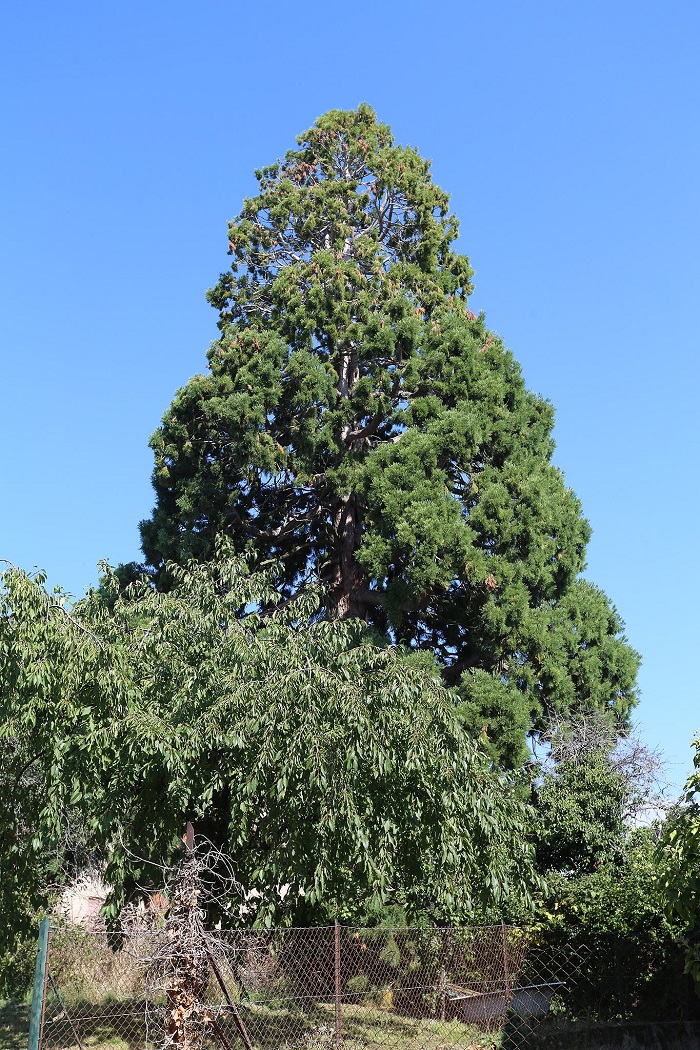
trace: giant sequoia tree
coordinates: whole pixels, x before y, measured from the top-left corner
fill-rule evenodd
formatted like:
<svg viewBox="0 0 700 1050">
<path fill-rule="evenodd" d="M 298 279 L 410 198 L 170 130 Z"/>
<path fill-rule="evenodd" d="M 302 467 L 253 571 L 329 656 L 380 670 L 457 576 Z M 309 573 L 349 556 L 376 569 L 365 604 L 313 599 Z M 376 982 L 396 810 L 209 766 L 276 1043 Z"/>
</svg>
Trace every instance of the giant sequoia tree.
<svg viewBox="0 0 700 1050">
<path fill-rule="evenodd" d="M 435 654 L 448 681 L 462 688 L 465 716 L 477 727 L 487 726 L 498 751 L 510 762 L 522 757 L 525 734 L 549 714 L 594 705 L 624 719 L 633 701 L 637 658 L 620 635 L 622 625 L 603 592 L 580 580 L 589 530 L 577 499 L 551 461 L 553 408 L 525 388 L 519 367 L 500 339 L 467 306 L 472 274 L 468 259 L 454 250 L 458 227 L 445 194 L 431 179 L 429 164 L 413 149 L 398 146 L 368 106 L 353 112 L 332 111 L 317 121 L 283 160 L 258 172 L 259 192 L 228 227 L 232 268 L 207 295 L 219 314 L 220 337 L 209 350 L 209 374 L 196 376 L 180 390 L 154 437 L 156 508 L 142 527 L 143 552 L 162 580 L 165 560 L 209 559 L 219 532 L 275 570 L 279 600 L 321 584 L 329 617 L 363 619 L 381 634 Z"/>
</svg>

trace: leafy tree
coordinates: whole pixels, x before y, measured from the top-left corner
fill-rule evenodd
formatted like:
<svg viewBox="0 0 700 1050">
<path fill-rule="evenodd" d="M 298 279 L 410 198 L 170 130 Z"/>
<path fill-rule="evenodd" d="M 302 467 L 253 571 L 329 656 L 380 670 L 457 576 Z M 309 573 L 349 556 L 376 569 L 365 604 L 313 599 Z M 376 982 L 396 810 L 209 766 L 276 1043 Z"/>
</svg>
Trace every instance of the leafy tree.
<svg viewBox="0 0 700 1050">
<path fill-rule="evenodd" d="M 640 816 L 647 817 L 664 803 L 656 796 L 662 781 L 658 754 L 642 744 L 632 733 L 618 740 L 614 729 L 599 714 L 557 724 L 546 737 L 550 752 L 543 764 L 544 774 L 534 787 L 533 836 L 539 869 L 547 883 L 538 911 L 545 940 L 564 946 L 581 961 L 576 990 L 577 1008 L 591 1018 L 651 1020 L 687 1017 L 689 984 L 684 975 L 679 919 L 664 912 L 664 884 L 657 854 L 664 827 L 660 819 L 645 827 L 634 827 Z"/>
<path fill-rule="evenodd" d="M 694 771 L 690 776 L 685 786 L 685 793 L 676 809 L 667 819 L 657 858 L 662 872 L 665 904 L 670 915 L 683 926 L 688 968 L 700 988 L 700 736 L 695 741 Z"/>
<path fill-rule="evenodd" d="M 536 776 L 532 783 L 533 817 L 533 836 L 539 869 L 549 876 L 556 872 L 568 879 L 627 862 L 632 827 L 667 809 L 663 763 L 659 752 L 642 743 L 634 728 L 623 733 L 598 711 L 589 714 L 561 720 L 538 739 L 533 764 Z M 543 746 L 547 753 L 540 757 Z"/>
<path fill-rule="evenodd" d="M 525 388 L 519 367 L 498 336 L 468 309 L 472 272 L 467 258 L 454 250 L 459 224 L 448 211 L 448 195 L 432 182 L 429 165 L 414 149 L 395 145 L 389 129 L 364 105 L 354 112 L 333 111 L 320 118 L 283 160 L 257 172 L 259 191 L 228 226 L 232 268 L 207 295 L 219 314 L 220 337 L 208 352 L 209 375 L 196 375 L 176 396 L 154 438 L 156 507 L 141 527 L 144 552 L 162 588 L 168 586 L 167 560 L 210 559 L 219 533 L 275 571 L 276 602 L 324 584 L 324 615 L 365 620 L 383 635 L 434 654 L 451 684 L 461 684 L 465 724 L 486 732 L 495 757 L 512 765 L 526 758 L 525 733 L 553 714 L 595 706 L 624 721 L 635 700 L 636 655 L 622 638 L 622 623 L 603 592 L 579 579 L 590 531 L 575 496 L 551 462 L 553 408 Z"/>
<path fill-rule="evenodd" d="M 662 901 L 663 889 L 657 861 L 657 847 L 662 832 L 658 824 L 629 831 L 625 863 L 621 864 L 614 854 L 601 855 L 598 869 L 590 872 L 580 872 L 565 881 L 550 875 L 547 898 L 552 909 L 546 917 L 551 926 L 564 931 L 563 940 L 587 937 L 592 942 L 594 937 L 612 934 L 633 938 L 640 943 L 646 939 L 663 940 L 676 938 L 679 927 L 665 916 Z M 600 963 L 600 953 L 596 952 L 595 961 Z"/>
<path fill-rule="evenodd" d="M 0 739 L 16 741 L 29 754 L 42 791 L 24 796 L 29 787 L 18 781 L 15 798 L 19 810 L 31 803 L 33 837 L 24 843 L 29 858 L 60 837 L 68 806 L 78 807 L 111 856 L 107 874 L 115 910 L 134 881 L 152 877 L 154 871 L 137 858 L 167 863 L 187 817 L 233 856 L 243 890 L 254 898 L 258 921 L 309 918 L 325 909 L 367 909 L 373 903 L 402 905 L 409 914 L 427 910 L 440 920 L 483 913 L 507 901 L 523 910 L 535 879 L 526 838 L 525 808 L 460 726 L 453 702 L 430 658 L 370 642 L 356 621 L 332 622 L 319 619 L 316 598 L 309 593 L 270 615 L 243 610 L 269 607 L 276 593 L 260 574 L 249 574 L 220 547 L 213 562 L 188 568 L 169 565 L 171 589 L 160 594 L 144 581 L 121 591 L 116 575 L 107 573 L 102 589 L 71 608 L 18 569 L 4 573 L 0 622 Z M 3 860 L 5 877 L 13 879 L 12 850 Z"/>
<path fill-rule="evenodd" d="M 48 906 L 51 900 L 51 887 L 57 876 L 55 851 L 47 850 L 41 852 L 32 847 L 31 839 L 34 834 L 34 814 L 40 808 L 42 784 L 32 769 L 32 753 L 21 750 L 16 739 L 5 738 L 2 743 L 3 757 L 0 772 L 0 914 L 3 920 L 0 924 L 0 1000 L 20 995 L 29 987 L 35 959 L 36 948 L 37 910 Z"/>
<path fill-rule="evenodd" d="M 538 747 L 548 748 L 546 756 L 535 764 L 538 776 L 533 785 L 533 834 L 540 870 L 548 873 L 558 872 L 569 878 L 626 862 L 631 827 L 665 807 L 663 763 L 659 753 L 642 743 L 633 729 L 622 735 L 599 711 L 560 721 L 538 740 Z"/>
<path fill-rule="evenodd" d="M 550 873 L 547 878 L 547 894 L 541 902 L 539 916 L 543 934 L 550 943 L 565 945 L 572 958 L 579 951 L 580 966 L 575 993 L 582 1014 L 609 1020 L 617 1015 L 628 1020 L 670 1020 L 680 1015 L 687 1018 L 692 994 L 683 975 L 682 924 L 665 914 L 663 887 L 658 861 L 658 846 L 661 832 L 659 824 L 627 832 L 623 858 L 618 851 L 601 853 L 598 866 L 593 870 L 579 870 L 565 875 Z"/>
<path fill-rule="evenodd" d="M 545 776 L 536 793 L 536 838 L 538 862 L 544 871 L 552 870 L 568 874 L 595 871 L 602 863 L 619 861 L 624 853 L 626 830 L 624 820 L 627 798 L 627 788 L 624 779 L 605 753 L 597 753 L 579 763 L 567 762 Z"/>
<path fill-rule="evenodd" d="M 49 898 L 48 888 L 56 875 L 55 868 L 46 856 L 39 856 L 30 843 L 34 833 L 33 816 L 41 806 L 43 783 L 33 768 L 33 750 L 22 747 L 15 737 L 4 735 L 2 746 L 3 760 L 0 772 L 0 915 L 13 915 L 14 922 L 10 931 L 0 925 L 0 955 L 17 952 L 21 938 L 34 932 L 36 906 L 46 904 Z M 0 962 L 0 975 L 4 968 Z"/>
<path fill-rule="evenodd" d="M 0 588 L 0 743 L 3 752 L 0 767 L 0 916 L 0 998 L 15 996 L 28 987 L 35 965 L 37 917 L 55 904 L 57 892 L 67 879 L 85 869 L 95 859 L 88 848 L 84 824 L 79 815 L 66 804 L 50 831 L 38 818 L 44 804 L 46 784 L 43 759 L 43 744 L 53 728 L 51 714 L 37 710 L 23 723 L 16 706 L 17 697 L 37 687 L 36 673 L 41 664 L 52 659 L 50 647 L 43 655 L 37 650 L 35 665 L 25 669 L 30 678 L 24 682 L 17 659 L 16 634 L 17 621 L 9 604 L 7 588 Z M 37 574 L 29 588 L 41 593 L 45 576 Z M 56 592 L 51 599 L 58 610 L 64 598 Z M 33 718 L 42 718 L 38 726 Z"/>
</svg>

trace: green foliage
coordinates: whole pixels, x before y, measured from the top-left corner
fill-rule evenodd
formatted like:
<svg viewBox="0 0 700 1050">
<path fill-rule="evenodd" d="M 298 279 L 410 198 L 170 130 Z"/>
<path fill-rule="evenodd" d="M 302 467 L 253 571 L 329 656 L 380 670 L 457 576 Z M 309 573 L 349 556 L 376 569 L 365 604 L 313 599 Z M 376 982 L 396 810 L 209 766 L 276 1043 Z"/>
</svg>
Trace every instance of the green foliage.
<svg viewBox="0 0 700 1050">
<path fill-rule="evenodd" d="M 537 722 L 540 712 L 536 701 L 515 683 L 481 669 L 472 669 L 464 673 L 459 689 L 459 699 L 458 712 L 463 723 L 473 736 L 478 736 L 496 763 L 501 763 L 510 768 L 519 768 L 531 758 L 527 743 L 527 735 Z"/>
<path fill-rule="evenodd" d="M 34 754 L 28 743 L 23 747 L 16 738 L 9 736 L 2 740 L 3 763 L 0 775 L 0 916 L 12 916 L 12 924 L 0 923 L 0 998 L 4 994 L 2 988 L 6 980 L 7 969 L 13 957 L 19 953 L 24 939 L 35 939 L 37 926 L 36 909 L 47 905 L 49 894 L 47 888 L 55 874 L 46 852 L 40 853 L 32 847 L 31 839 L 34 832 L 34 815 L 40 809 L 43 784 L 33 769 Z"/>
<path fill-rule="evenodd" d="M 38 922 L 55 898 L 55 887 L 60 884 L 63 872 L 72 867 L 75 835 L 66 833 L 76 823 L 67 806 L 63 809 L 59 828 L 56 823 L 51 832 L 47 827 L 39 839 L 37 818 L 45 799 L 45 753 L 42 741 L 46 729 L 50 734 L 53 712 L 47 712 L 47 725 L 38 724 L 36 711 L 22 726 L 16 700 L 25 691 L 40 693 L 43 666 L 54 657 L 48 644 L 44 652 L 38 647 L 30 664 L 23 666 L 16 634 L 17 620 L 8 602 L 8 589 L 0 588 L 0 745 L 2 756 L 0 767 L 0 916 L 0 996 L 24 990 L 33 968 Z M 42 593 L 43 576 L 39 574 L 29 588 Z M 49 600 L 59 608 L 65 599 L 57 592 Z M 38 606 L 34 606 L 30 615 L 37 614 Z"/>
<path fill-rule="evenodd" d="M 627 838 L 624 858 L 603 855 L 596 870 L 572 875 L 548 875 L 548 895 L 541 902 L 540 921 L 543 934 L 548 942 L 580 948 L 582 961 L 577 988 L 581 1009 L 594 1018 L 598 1010 L 603 1018 L 620 1017 L 654 1020 L 672 1018 L 684 1001 L 683 953 L 680 945 L 681 925 L 667 916 L 663 907 L 664 893 L 657 853 L 660 829 L 652 827 L 632 831 Z"/>
<path fill-rule="evenodd" d="M 694 771 L 687 781 L 685 794 L 676 810 L 668 817 L 659 849 L 658 859 L 662 873 L 664 895 L 663 900 L 670 916 L 681 924 L 687 951 L 687 968 L 700 986 L 700 738 L 695 738 Z"/>
<path fill-rule="evenodd" d="M 228 226 L 233 266 L 207 295 L 219 314 L 220 337 L 209 350 L 209 374 L 195 376 L 176 396 L 154 437 L 156 508 L 142 527 L 143 550 L 162 588 L 169 586 L 166 562 L 213 557 L 215 536 L 226 533 L 239 553 L 254 552 L 261 566 L 275 568 L 275 602 L 326 583 L 324 609 L 331 617 L 360 617 L 382 635 L 434 654 L 452 684 L 462 683 L 464 724 L 486 730 L 494 758 L 511 765 L 523 761 L 526 734 L 556 714 L 595 706 L 623 722 L 636 698 L 637 656 L 622 637 L 622 623 L 602 591 L 580 580 L 589 532 L 577 499 L 552 463 L 552 406 L 526 389 L 517 363 L 497 335 L 467 308 L 472 272 L 467 258 L 453 250 L 459 224 L 448 210 L 448 195 L 432 182 L 429 165 L 414 149 L 395 145 L 390 131 L 365 104 L 355 111 L 326 113 L 298 141 L 300 147 L 257 174 L 259 191 Z"/>
<path fill-rule="evenodd" d="M 535 879 L 526 838 L 525 809 L 460 726 L 453 701 L 433 667 L 395 648 L 370 643 L 357 621 L 331 622 L 319 618 L 316 598 L 308 593 L 271 615 L 243 611 L 270 606 L 275 593 L 263 576 L 249 573 L 220 546 L 213 561 L 185 568 L 170 564 L 171 590 L 158 593 L 145 581 L 121 591 L 117 577 L 107 572 L 101 589 L 69 610 L 63 600 L 15 568 L 3 574 L 0 623 L 0 739 L 31 755 L 41 791 L 18 786 L 18 811 L 32 807 L 32 836 L 24 844 L 28 864 L 61 836 L 69 806 L 84 813 L 94 838 L 109 851 L 113 910 L 134 883 L 154 877 L 154 870 L 132 856 L 167 864 L 187 818 L 234 856 L 240 881 L 259 922 L 285 921 L 331 908 L 345 918 L 350 911 L 397 902 L 410 914 L 427 910 L 443 921 L 498 907 L 507 898 L 525 908 Z M 2 870 L 12 881 L 13 843 Z"/>
<path fill-rule="evenodd" d="M 590 872 L 604 864 L 616 863 L 624 854 L 626 836 L 625 817 L 629 791 L 623 775 L 615 769 L 608 755 L 599 751 L 580 761 L 564 762 L 544 776 L 536 791 L 536 850 L 540 870 L 560 872 L 568 874 Z"/>
<path fill-rule="evenodd" d="M 582 873 L 571 879 L 551 877 L 549 921 L 570 936 L 584 933 L 592 944 L 596 938 L 614 934 L 634 939 L 640 946 L 644 942 L 662 942 L 675 937 L 680 927 L 667 918 L 662 907 L 663 887 L 659 874 L 656 853 L 660 832 L 658 827 L 636 829 L 629 833 L 624 864 L 609 855 L 601 860 L 598 869 L 590 873 Z"/>
<path fill-rule="evenodd" d="M 33 909 L 29 901 L 30 894 L 25 891 L 23 906 L 20 911 L 0 912 L 3 917 L 3 926 L 0 953 L 0 1000 L 21 1001 L 31 990 L 37 951 L 37 934 L 42 913 Z M 14 897 L 18 896 L 17 891 L 17 876 L 11 879 L 15 889 Z M 42 896 L 41 887 L 37 887 L 38 896 Z"/>
<path fill-rule="evenodd" d="M 680 943 L 681 925 L 664 910 L 664 880 L 657 860 L 664 824 L 634 829 L 633 819 L 654 807 L 659 758 L 632 737 L 616 742 L 614 730 L 600 716 L 558 725 L 549 736 L 551 751 L 544 775 L 533 787 L 533 837 L 539 869 L 546 879 L 547 890 L 540 904 L 540 920 L 545 940 L 581 951 L 582 964 L 578 992 L 580 1010 L 589 1016 L 669 1020 L 687 1006 L 688 981 L 683 974 L 683 953 Z"/>
</svg>

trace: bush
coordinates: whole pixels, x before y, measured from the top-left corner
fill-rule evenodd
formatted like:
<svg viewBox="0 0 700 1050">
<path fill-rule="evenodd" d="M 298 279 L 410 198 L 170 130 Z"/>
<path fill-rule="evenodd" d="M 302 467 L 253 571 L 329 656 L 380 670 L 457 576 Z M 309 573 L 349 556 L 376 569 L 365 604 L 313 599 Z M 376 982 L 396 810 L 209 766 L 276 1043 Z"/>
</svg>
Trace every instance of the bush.
<svg viewBox="0 0 700 1050">
<path fill-rule="evenodd" d="M 667 1020 L 683 1017 L 696 1010 L 689 981 L 685 974 L 680 925 L 667 917 L 663 905 L 663 889 L 656 856 L 659 828 L 635 830 L 628 839 L 625 858 L 605 861 L 591 873 L 549 876 L 549 894 L 540 904 L 540 927 L 546 941 L 555 945 L 570 944 L 582 951 L 584 958 L 581 974 L 580 1013 L 605 1019 Z"/>
</svg>

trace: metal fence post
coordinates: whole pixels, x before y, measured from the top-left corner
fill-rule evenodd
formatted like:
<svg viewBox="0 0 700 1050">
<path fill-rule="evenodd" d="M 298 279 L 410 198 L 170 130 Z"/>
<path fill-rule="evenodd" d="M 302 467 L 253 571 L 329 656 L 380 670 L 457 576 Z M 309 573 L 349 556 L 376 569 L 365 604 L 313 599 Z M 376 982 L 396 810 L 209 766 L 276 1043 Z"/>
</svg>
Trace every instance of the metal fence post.
<svg viewBox="0 0 700 1050">
<path fill-rule="evenodd" d="M 28 1044 L 28 1050 L 39 1050 L 43 1021 L 46 992 L 46 985 L 50 920 L 47 916 L 40 922 L 37 954 L 30 1017 Z"/>
<path fill-rule="evenodd" d="M 335 951 L 335 1028 L 336 1046 L 340 1047 L 342 1043 L 341 1014 L 341 952 L 340 925 L 336 917 L 334 927 Z"/>
<path fill-rule="evenodd" d="M 504 974 L 506 1006 L 509 1006 L 511 994 L 508 961 L 507 927 L 502 919 L 501 925 Z"/>
<path fill-rule="evenodd" d="M 446 1016 L 446 992 L 447 976 L 445 967 L 442 966 L 439 973 L 439 979 L 438 986 L 440 1009 L 440 1020 L 445 1022 Z"/>
</svg>

